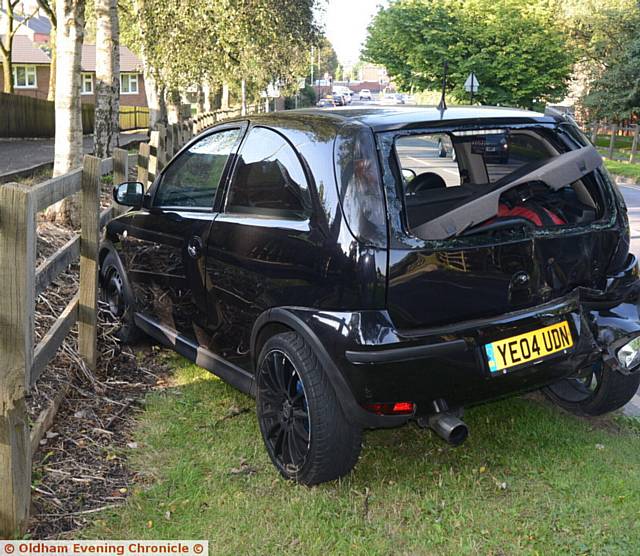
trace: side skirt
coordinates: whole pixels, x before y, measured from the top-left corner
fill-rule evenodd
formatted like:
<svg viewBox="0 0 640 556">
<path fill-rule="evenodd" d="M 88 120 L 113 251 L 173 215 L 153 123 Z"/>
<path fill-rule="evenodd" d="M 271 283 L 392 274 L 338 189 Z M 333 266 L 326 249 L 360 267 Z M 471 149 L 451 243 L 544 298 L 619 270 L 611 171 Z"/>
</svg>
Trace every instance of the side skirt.
<svg viewBox="0 0 640 556">
<path fill-rule="evenodd" d="M 139 313 L 135 313 L 135 324 L 146 333 L 161 343 L 171 348 L 199 366 L 213 373 L 227 383 L 246 394 L 255 397 L 254 376 L 203 347 L 196 344 L 184 336 L 148 317 Z"/>
</svg>

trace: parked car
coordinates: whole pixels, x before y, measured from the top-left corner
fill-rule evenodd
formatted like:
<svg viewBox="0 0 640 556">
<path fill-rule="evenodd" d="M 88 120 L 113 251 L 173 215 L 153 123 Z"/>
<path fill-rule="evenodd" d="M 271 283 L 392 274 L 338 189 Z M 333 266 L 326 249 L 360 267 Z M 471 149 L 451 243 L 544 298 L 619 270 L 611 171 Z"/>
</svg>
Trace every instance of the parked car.
<svg viewBox="0 0 640 556">
<path fill-rule="evenodd" d="M 345 100 L 343 95 L 336 93 L 334 93 L 331 95 L 336 106 L 345 106 L 346 104 Z"/>
<path fill-rule="evenodd" d="M 372 100 L 372 95 L 370 90 L 368 89 L 362 89 L 359 93 L 359 99 L 362 100 Z"/>
<path fill-rule="evenodd" d="M 493 161 L 503 164 L 507 164 L 509 161 L 509 153 L 510 155 L 509 146 L 508 135 L 504 133 L 496 133 L 494 134 L 487 134 L 485 137 L 484 156 L 485 160 L 490 162 Z"/>
<path fill-rule="evenodd" d="M 566 411 L 596 416 L 623 406 L 636 392 L 640 382 L 640 333 L 638 264 L 629 250 L 629 227 L 624 202 L 592 145 L 569 119 L 513 109 L 461 106 L 441 112 L 434 108 L 343 111 L 297 110 L 248 117 L 219 124 L 193 139 L 161 170 L 148 191 L 137 181 L 115 186 L 114 199 L 131 210 L 108 223 L 100 250 L 100 282 L 105 302 L 120 323 L 120 339 L 132 343 L 144 332 L 256 399 L 258 424 L 269 456 L 283 477 L 311 485 L 346 475 L 358 461 L 364 428 L 395 427 L 414 420 L 455 446 L 465 441 L 468 430 L 461 417 L 465 407 L 540 388 Z M 500 128 L 519 146 L 518 162 L 494 175 L 485 164 L 479 140 Z M 421 163 L 418 172 L 407 167 L 419 158 L 446 165 L 449 181 L 460 166 L 459 185 L 450 186 Z M 457 165 L 439 158 L 433 136 L 445 133 L 457 154 Z"/>
<path fill-rule="evenodd" d="M 332 96 L 328 96 L 330 97 L 324 97 L 319 100 L 316 104 L 316 106 L 322 108 L 334 107 L 337 105 L 336 104 Z"/>
</svg>

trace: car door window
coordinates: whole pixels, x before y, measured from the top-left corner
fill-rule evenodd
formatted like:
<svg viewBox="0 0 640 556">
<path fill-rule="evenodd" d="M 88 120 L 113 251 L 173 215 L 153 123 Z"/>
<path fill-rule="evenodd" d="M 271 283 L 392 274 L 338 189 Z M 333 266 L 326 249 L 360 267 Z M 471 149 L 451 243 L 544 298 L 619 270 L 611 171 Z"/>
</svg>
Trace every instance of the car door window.
<svg viewBox="0 0 640 556">
<path fill-rule="evenodd" d="M 241 133 L 241 129 L 229 129 L 208 135 L 195 143 L 175 160 L 171 164 L 164 172 L 157 192 L 155 197 L 154 206 L 161 207 L 187 207 L 212 209 L 216 192 L 226 164 L 238 141 Z"/>
<path fill-rule="evenodd" d="M 240 152 L 237 165 L 227 198 L 225 211 L 267 216 L 277 216 L 287 218 L 305 218 L 310 214 L 311 204 L 308 184 L 301 163 L 291 145 L 279 134 L 266 128 L 256 127 L 251 130 Z"/>
</svg>

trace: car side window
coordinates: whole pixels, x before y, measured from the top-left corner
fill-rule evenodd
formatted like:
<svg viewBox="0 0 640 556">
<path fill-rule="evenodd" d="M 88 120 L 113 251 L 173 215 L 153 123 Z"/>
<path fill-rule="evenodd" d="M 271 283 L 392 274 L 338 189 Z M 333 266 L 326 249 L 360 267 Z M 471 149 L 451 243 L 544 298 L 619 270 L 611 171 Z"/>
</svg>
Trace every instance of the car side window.
<svg viewBox="0 0 640 556">
<path fill-rule="evenodd" d="M 227 197 L 226 211 L 267 216 L 274 216 L 297 219 L 309 216 L 311 209 L 309 187 L 301 163 L 291 145 L 278 133 L 263 127 L 255 127 L 250 132 L 240 151 L 236 168 Z"/>
<path fill-rule="evenodd" d="M 234 149 L 241 135 L 241 129 L 229 129 L 208 135 L 195 143 L 175 160 L 171 164 L 164 172 L 154 201 L 154 206 L 161 207 L 170 207 L 213 208 L 214 199 L 227 161 Z"/>
</svg>

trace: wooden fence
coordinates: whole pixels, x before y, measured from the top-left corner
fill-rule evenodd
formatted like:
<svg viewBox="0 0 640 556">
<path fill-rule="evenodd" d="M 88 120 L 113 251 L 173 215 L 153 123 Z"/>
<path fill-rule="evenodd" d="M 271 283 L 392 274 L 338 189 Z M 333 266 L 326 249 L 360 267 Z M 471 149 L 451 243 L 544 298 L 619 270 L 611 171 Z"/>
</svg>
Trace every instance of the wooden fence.
<svg viewBox="0 0 640 556">
<path fill-rule="evenodd" d="M 587 126 L 587 132 L 590 136 L 592 142 L 595 146 L 599 137 L 602 142 L 602 136 L 608 137 L 607 146 L 601 148 L 606 148 L 605 157 L 610 159 L 623 160 L 627 160 L 631 163 L 638 162 L 638 153 L 640 130 L 640 125 L 629 125 L 623 126 L 615 124 L 604 124 L 595 122 Z M 618 150 L 618 155 L 615 150 Z"/>
<path fill-rule="evenodd" d="M 11 137 L 15 138 L 30 137 L 53 137 L 55 133 L 55 102 L 14 94 L 0 93 L 0 137 Z M 82 104 L 82 113 L 83 133 L 93 133 L 94 125 L 94 104 Z"/>
<path fill-rule="evenodd" d="M 85 156 L 83 167 L 34 186 L 11 183 L 0 186 L 0 283 L 4 286 L 0 301 L 0 539 L 21 534 L 25 528 L 29 513 L 31 484 L 31 459 L 66 392 L 60 392 L 30 428 L 25 398 L 74 325 L 78 323 L 78 353 L 88 368 L 95 369 L 97 354 L 97 301 L 99 232 L 102 224 L 110 218 L 112 209 L 100 210 L 100 176 L 113 172 L 115 181 L 126 181 L 128 171 L 128 152 L 116 148 L 113 158 L 101 160 L 92 156 Z M 36 267 L 36 228 L 37 214 L 53 204 L 78 192 L 81 198 L 81 232 Z M 80 275 L 79 290 L 38 344 L 34 348 L 34 316 L 36 299 L 78 256 L 80 260 Z"/>
<path fill-rule="evenodd" d="M 113 183 L 127 182 L 129 173 L 129 157 L 127 151 L 115 148 L 113 158 L 103 160 L 87 155 L 82 168 L 33 186 L 11 183 L 0 186 L 0 283 L 4 286 L 0 300 L 0 539 L 20 535 L 25 530 L 29 514 L 31 483 L 31 461 L 42 437 L 51 424 L 67 391 L 60 391 L 49 407 L 44 409 L 31 428 L 25 398 L 76 323 L 78 327 L 78 353 L 88 369 L 95 369 L 97 357 L 97 314 L 99 231 L 114 216 L 115 206 L 100 211 L 100 177 L 113 172 Z M 208 113 L 152 132 L 150 144 L 141 144 L 137 167 L 138 179 L 148 186 L 171 157 L 194 135 L 223 120 L 242 115 L 239 109 Z M 36 267 L 36 215 L 53 204 L 78 192 L 81 192 L 81 232 Z M 80 260 L 80 278 L 79 291 L 38 344 L 34 348 L 34 316 L 36 299 L 78 256 Z M 247 114 L 259 112 L 260 106 L 247 107 Z"/>
<path fill-rule="evenodd" d="M 149 107 L 129 106 L 120 106 L 119 116 L 120 128 L 121 131 L 140 129 L 148 129 L 149 125 Z"/>
</svg>

